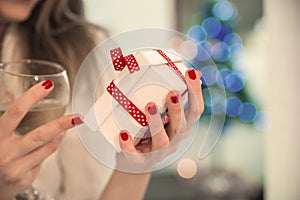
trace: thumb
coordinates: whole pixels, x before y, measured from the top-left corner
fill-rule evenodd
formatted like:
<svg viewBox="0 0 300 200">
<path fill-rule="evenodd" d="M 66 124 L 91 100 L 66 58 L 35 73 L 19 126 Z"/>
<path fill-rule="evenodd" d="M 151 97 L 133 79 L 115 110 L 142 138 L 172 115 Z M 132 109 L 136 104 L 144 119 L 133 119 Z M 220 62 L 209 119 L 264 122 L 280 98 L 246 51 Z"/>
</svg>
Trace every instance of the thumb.
<svg viewBox="0 0 300 200">
<path fill-rule="evenodd" d="M 132 137 L 131 137 L 126 130 L 122 130 L 121 132 L 120 130 L 119 139 L 119 143 L 122 151 L 125 152 L 137 153 L 137 151 L 133 143 Z"/>
<path fill-rule="evenodd" d="M 127 160 L 128 161 L 134 163 L 140 163 L 144 162 L 143 156 L 138 152 L 135 146 L 132 138 L 129 133 L 125 130 L 121 130 L 119 136 L 119 141 L 120 147 L 122 151 L 123 154 Z"/>
</svg>

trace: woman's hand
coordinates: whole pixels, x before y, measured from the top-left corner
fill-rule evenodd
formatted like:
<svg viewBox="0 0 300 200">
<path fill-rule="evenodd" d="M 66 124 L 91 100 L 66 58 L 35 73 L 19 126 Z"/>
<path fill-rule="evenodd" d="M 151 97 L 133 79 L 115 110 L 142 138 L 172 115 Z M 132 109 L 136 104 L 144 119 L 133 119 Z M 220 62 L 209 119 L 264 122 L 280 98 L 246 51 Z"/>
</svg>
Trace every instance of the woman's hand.
<svg viewBox="0 0 300 200">
<path fill-rule="evenodd" d="M 188 91 L 188 107 L 184 112 L 183 106 L 180 102 L 180 97 L 177 92 L 173 91 L 168 94 L 167 99 L 167 103 L 169 119 L 169 124 L 165 129 L 160 115 L 155 104 L 152 102 L 146 105 L 146 114 L 151 136 L 151 141 L 141 145 L 135 146 L 133 140 L 126 131 L 121 131 L 119 139 L 120 146 L 122 150 L 122 154 L 119 154 L 117 160 L 117 168 L 130 172 L 143 172 L 150 171 L 153 165 L 163 159 L 168 155 L 176 151 L 181 140 L 189 135 L 190 130 L 200 117 L 204 109 L 204 104 L 202 96 L 200 77 L 201 77 L 201 72 L 190 68 L 185 74 Z"/>
<path fill-rule="evenodd" d="M 63 137 L 66 130 L 71 128 L 76 124 L 81 123 L 81 117 L 72 115 L 65 116 L 43 125 L 22 136 L 15 135 L 15 131 L 20 122 L 30 109 L 35 104 L 50 93 L 53 88 L 53 84 L 52 81 L 45 81 L 34 86 L 27 91 L 10 106 L 0 118 L 0 199 L 3 200 L 10 199 L 20 192 L 28 187 L 35 179 L 40 169 L 42 162 L 57 149 Z"/>
</svg>

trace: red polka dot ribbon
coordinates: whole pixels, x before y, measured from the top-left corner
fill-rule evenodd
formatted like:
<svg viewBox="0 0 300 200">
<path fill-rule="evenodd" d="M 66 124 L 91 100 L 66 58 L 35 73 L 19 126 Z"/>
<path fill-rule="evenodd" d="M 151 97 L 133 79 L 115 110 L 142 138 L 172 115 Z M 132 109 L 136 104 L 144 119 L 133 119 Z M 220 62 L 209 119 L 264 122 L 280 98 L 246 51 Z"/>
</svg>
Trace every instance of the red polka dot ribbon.
<svg viewBox="0 0 300 200">
<path fill-rule="evenodd" d="M 110 53 L 112 60 L 113 65 L 116 71 L 122 71 L 127 64 L 127 68 L 128 67 L 130 73 L 134 73 L 134 72 L 139 70 L 139 66 L 135 58 L 132 54 L 129 55 L 124 57 L 122 52 L 120 48 L 118 48 L 110 50 Z"/>
<path fill-rule="evenodd" d="M 131 73 L 132 73 L 139 70 L 140 69 L 138 64 L 135 58 L 132 54 L 129 55 L 124 57 L 124 61 L 126 62 L 126 66 L 127 65 L 130 72 Z"/>
<path fill-rule="evenodd" d="M 107 90 L 114 98 L 141 126 L 146 126 L 148 125 L 145 114 L 127 98 L 125 94 L 115 85 L 114 81 L 113 80 L 107 88 Z M 124 57 L 122 52 L 120 48 L 116 48 L 111 50 L 110 51 L 111 56 L 113 65 L 116 71 L 122 71 L 125 67 L 126 65 L 128 68 L 130 73 L 134 73 L 134 72 L 139 70 L 140 69 L 138 64 L 135 58 L 132 54 L 129 55 Z M 180 71 L 171 59 L 161 50 L 157 50 L 157 51 L 168 63 L 171 68 L 180 76 L 184 82 L 186 80 Z M 164 124 L 168 124 L 169 121 L 167 113 L 166 115 L 164 115 L 162 119 L 164 123 Z"/>
<path fill-rule="evenodd" d="M 125 64 L 123 54 L 120 48 L 117 48 L 115 49 L 110 50 L 110 53 L 112 60 L 113 65 L 116 71 L 122 71 L 123 69 L 126 65 L 126 62 Z"/>
<path fill-rule="evenodd" d="M 142 126 L 146 126 L 148 125 L 145 114 L 127 98 L 125 94 L 114 84 L 114 82 L 113 80 L 107 88 L 107 90 L 114 98 L 129 114 Z"/>
<path fill-rule="evenodd" d="M 174 63 L 162 50 L 158 49 L 157 52 L 168 62 L 169 66 L 173 68 L 174 70 L 183 80 L 185 83 L 185 77 L 183 75 Z"/>
</svg>

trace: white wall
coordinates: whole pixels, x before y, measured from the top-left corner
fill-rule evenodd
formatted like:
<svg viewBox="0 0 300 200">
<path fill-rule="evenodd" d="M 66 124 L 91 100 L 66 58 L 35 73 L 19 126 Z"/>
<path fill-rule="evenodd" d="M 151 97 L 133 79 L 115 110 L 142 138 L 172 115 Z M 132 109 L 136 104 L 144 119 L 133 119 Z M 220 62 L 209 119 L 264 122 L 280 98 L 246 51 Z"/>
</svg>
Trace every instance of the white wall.
<svg viewBox="0 0 300 200">
<path fill-rule="evenodd" d="M 299 81 L 300 73 L 300 41 L 299 43 L 300 27 L 299 18 L 300 0 L 288 0 L 284 1 L 276 0 L 265 0 L 265 9 L 268 32 L 268 60 L 269 82 L 269 93 L 268 105 L 271 112 L 271 128 L 265 139 L 266 149 L 266 195 L 268 200 L 278 200 L 289 199 L 293 200 L 300 199 L 300 175 L 299 171 L 300 167 L 300 119 L 299 115 L 300 111 L 299 101 L 300 97 Z"/>
<path fill-rule="evenodd" d="M 149 27 L 174 28 L 175 23 L 174 14 L 174 0 L 85 0 L 87 11 L 87 17 L 92 21 L 98 24 L 102 25 L 106 27 L 110 30 L 112 34 L 117 34 L 121 32 L 144 27 Z"/>
</svg>

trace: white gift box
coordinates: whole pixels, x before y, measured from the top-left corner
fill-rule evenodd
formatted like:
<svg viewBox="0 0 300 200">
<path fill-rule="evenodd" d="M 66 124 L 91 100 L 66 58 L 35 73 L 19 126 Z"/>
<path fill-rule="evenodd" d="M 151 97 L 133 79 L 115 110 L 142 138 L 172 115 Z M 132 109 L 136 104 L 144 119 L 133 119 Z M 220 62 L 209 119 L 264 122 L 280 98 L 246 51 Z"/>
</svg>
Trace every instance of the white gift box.
<svg viewBox="0 0 300 200">
<path fill-rule="evenodd" d="M 138 109 L 144 113 L 146 104 L 150 102 L 155 102 L 160 113 L 164 114 L 167 108 L 166 103 L 167 94 L 172 90 L 178 91 L 181 96 L 181 104 L 184 105 L 187 101 L 187 86 L 185 82 L 174 69 L 170 66 L 165 58 L 155 50 L 137 52 L 134 56 L 138 64 L 140 69 L 132 73 L 131 74 L 126 66 L 113 81 L 116 86 Z M 106 90 L 97 100 L 93 106 L 84 117 L 85 124 L 96 133 L 104 134 L 105 138 L 113 145 L 119 148 L 119 134 L 121 130 L 127 130 L 134 139 L 136 145 L 145 135 L 149 128 L 148 125 L 142 126 L 119 102 Z M 182 74 L 184 74 L 187 68 L 180 57 L 170 53 L 164 52 L 173 62 Z"/>
</svg>

